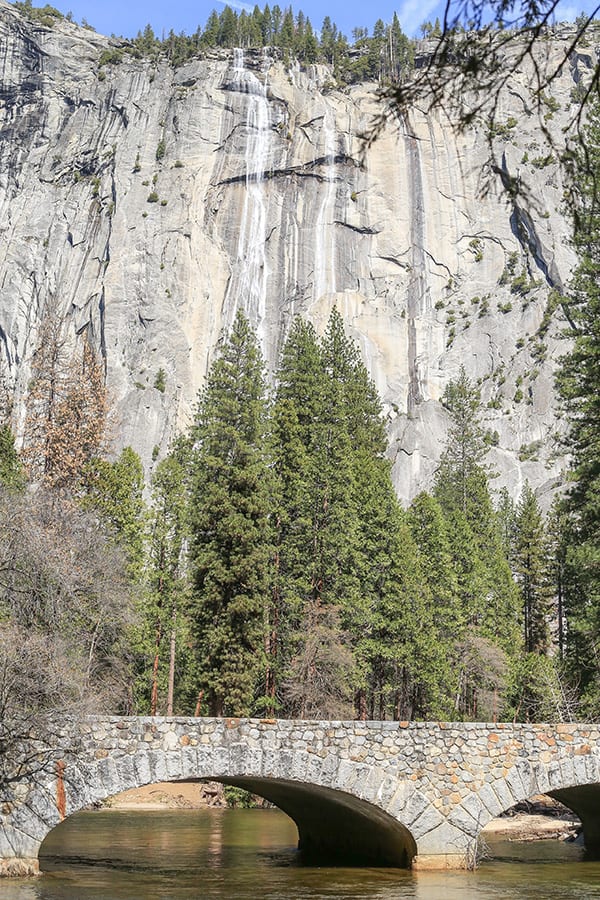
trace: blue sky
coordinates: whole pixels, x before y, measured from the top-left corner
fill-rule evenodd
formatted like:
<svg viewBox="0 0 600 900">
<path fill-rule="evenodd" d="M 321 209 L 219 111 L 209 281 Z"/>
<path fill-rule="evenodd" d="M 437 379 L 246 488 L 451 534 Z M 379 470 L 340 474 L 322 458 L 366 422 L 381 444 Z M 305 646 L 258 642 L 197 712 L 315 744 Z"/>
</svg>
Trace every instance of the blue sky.
<svg viewBox="0 0 600 900">
<path fill-rule="evenodd" d="M 193 32 L 199 24 L 203 26 L 212 8 L 221 11 L 225 4 L 216 0 L 171 0 L 167 3 L 163 0 L 104 0 L 100 3 L 96 0 L 47 0 L 64 14 L 70 11 L 79 23 L 84 17 L 98 32 L 132 37 L 149 22 L 159 37 L 172 28 L 175 32 Z M 371 4 L 350 0 L 298 0 L 291 4 L 296 13 L 300 8 L 310 18 L 315 28 L 319 28 L 324 16 L 328 15 L 350 39 L 353 26 L 363 26 L 371 29 L 378 17 L 389 23 L 396 10 L 404 31 L 409 35 L 418 36 L 420 23 L 428 19 L 434 20 L 444 7 L 438 0 L 376 0 Z M 594 9 L 596 4 L 590 0 L 564 0 L 560 7 L 560 20 L 571 20 L 581 11 Z M 252 10 L 254 4 L 230 0 L 229 5 L 235 8 Z M 282 9 L 289 5 L 289 0 L 279 0 Z M 42 6 L 46 0 L 33 0 L 35 6 Z M 260 0 L 258 5 L 263 8 L 265 0 Z M 272 0 L 271 7 L 278 0 Z"/>
</svg>

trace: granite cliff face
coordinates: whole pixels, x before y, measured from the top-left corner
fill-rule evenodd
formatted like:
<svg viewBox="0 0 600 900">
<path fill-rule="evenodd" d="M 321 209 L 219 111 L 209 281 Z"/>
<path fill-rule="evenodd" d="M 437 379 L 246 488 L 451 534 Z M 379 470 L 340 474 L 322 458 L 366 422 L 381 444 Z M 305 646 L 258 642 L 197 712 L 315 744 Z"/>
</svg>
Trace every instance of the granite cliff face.
<svg viewBox="0 0 600 900">
<path fill-rule="evenodd" d="M 549 160 L 529 98 L 526 70 L 515 78 L 502 101 L 507 120 L 495 142 L 509 171 L 528 177 L 539 203 L 526 209 L 511 202 L 499 187 L 483 195 L 481 177 L 487 151 L 484 133 L 455 134 L 443 118 L 414 116 L 387 129 L 361 163 L 361 136 L 377 109 L 373 84 L 338 91 L 324 66 L 304 72 L 262 55 L 220 52 L 177 69 L 127 57 L 120 65 L 99 66 L 99 55 L 115 42 L 64 21 L 50 28 L 26 22 L 13 8 L 0 0 L 0 347 L 16 396 L 19 428 L 41 313 L 47 303 L 59 310 L 73 345 L 85 331 L 104 354 L 109 388 L 118 410 L 118 444 L 133 444 L 147 464 L 187 422 L 220 333 L 241 305 L 256 325 L 269 366 L 273 368 L 293 315 L 302 313 L 322 330 L 332 306 L 338 305 L 384 399 L 399 494 L 406 500 L 430 482 L 448 423 L 438 399 L 462 363 L 481 386 L 497 487 L 506 484 L 515 496 L 527 477 L 544 496 L 558 483 L 563 465 L 555 437 L 560 428 L 553 391 L 552 371 L 564 347 L 560 306 L 553 310 L 550 289 L 567 281 L 574 261 L 568 242 L 570 227 L 561 212 L 562 189 L 556 164 Z M 548 98 L 548 119 L 558 135 L 569 117 L 570 93 L 592 64 L 592 50 L 573 56 Z M 166 373 L 164 392 L 153 387 L 159 369 Z M 561 53 L 559 41 L 547 45 L 550 53 Z"/>
</svg>

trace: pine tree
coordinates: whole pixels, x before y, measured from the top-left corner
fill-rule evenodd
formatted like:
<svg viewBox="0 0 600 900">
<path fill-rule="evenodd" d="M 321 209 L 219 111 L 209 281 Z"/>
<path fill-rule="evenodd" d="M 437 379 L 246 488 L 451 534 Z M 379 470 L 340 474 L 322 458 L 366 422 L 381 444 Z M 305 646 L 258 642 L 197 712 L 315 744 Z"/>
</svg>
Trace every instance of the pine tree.
<svg viewBox="0 0 600 900">
<path fill-rule="evenodd" d="M 471 718 L 488 708 L 490 715 L 498 715 L 501 705 L 503 680 L 508 671 L 505 656 L 516 654 L 519 648 L 519 597 L 505 553 L 505 543 L 498 518 L 492 505 L 485 462 L 487 448 L 481 423 L 479 394 L 461 367 L 458 379 L 449 383 L 442 397 L 451 419 L 447 443 L 436 474 L 435 495 L 440 503 L 451 539 L 451 548 L 458 585 L 462 615 L 468 627 L 462 643 L 462 682 L 460 707 L 464 715 Z"/>
<path fill-rule="evenodd" d="M 584 715 L 596 716 L 600 708 L 600 517 L 600 335 L 600 215 L 597 187 L 600 176 L 600 105 L 597 101 L 590 110 L 582 148 L 574 157 L 573 180 L 577 187 L 578 202 L 574 211 L 574 244 L 579 260 L 564 306 L 570 326 L 569 332 L 573 342 L 571 350 L 561 361 L 558 384 L 568 415 L 567 443 L 572 456 L 572 487 L 565 502 L 570 517 L 566 527 L 567 545 L 563 572 L 565 576 L 564 595 L 567 612 L 567 635 L 566 658 L 573 678 L 578 680 L 581 686 Z"/>
<path fill-rule="evenodd" d="M 479 395 L 462 367 L 458 379 L 449 383 L 442 398 L 451 419 L 446 447 L 436 474 L 435 495 L 440 503 L 449 527 L 465 619 L 486 638 L 514 653 L 518 643 L 518 595 L 504 551 L 504 541 L 491 500 L 485 458 L 487 447 L 484 439 L 485 431 L 480 422 L 480 400 Z"/>
<path fill-rule="evenodd" d="M 273 597 L 267 650 L 269 661 L 269 683 L 266 692 L 274 698 L 282 681 L 289 683 L 292 660 L 298 656 L 306 632 L 305 623 L 312 584 L 309 561 L 314 551 L 315 532 L 314 527 L 316 505 L 314 493 L 316 475 L 315 454 L 318 446 L 325 403 L 322 359 L 316 333 L 311 325 L 300 319 L 295 319 L 283 349 L 277 376 L 277 388 L 271 423 L 272 435 L 272 453 L 278 488 L 277 509 L 274 525 L 276 545 Z"/>
<path fill-rule="evenodd" d="M 105 449 L 105 437 L 109 408 L 103 369 L 87 339 L 81 351 L 72 355 L 64 331 L 64 326 L 56 310 L 47 309 L 42 318 L 38 346 L 32 359 L 32 376 L 27 401 L 22 454 L 30 479 L 35 483 L 43 483 L 49 487 L 75 492 L 79 491 L 85 466 Z"/>
<path fill-rule="evenodd" d="M 419 665 L 414 665 L 413 684 L 422 684 L 417 694 L 425 700 L 419 710 L 421 716 L 447 718 L 458 711 L 458 700 L 460 675 L 459 646 L 464 636 L 466 625 L 447 525 L 438 501 L 427 493 L 421 493 L 413 501 L 409 509 L 409 523 L 413 539 L 419 550 L 419 561 L 426 598 L 416 624 L 416 640 L 427 649 L 419 652 Z"/>
<path fill-rule="evenodd" d="M 551 595 L 548 574 L 547 550 L 543 517 L 534 492 L 526 481 L 516 511 L 515 532 L 514 567 L 518 583 L 521 591 L 523 607 L 524 643 L 526 652 L 544 655 L 548 652 L 550 640 L 548 623 Z"/>
<path fill-rule="evenodd" d="M 393 491 L 386 491 L 387 498 L 375 484 L 372 494 L 373 506 L 367 501 L 363 514 L 370 519 L 371 527 L 362 531 L 363 548 L 369 562 L 364 583 L 365 593 L 369 600 L 368 617 L 356 639 L 356 656 L 363 667 L 363 676 L 366 686 L 364 701 L 370 718 L 412 719 L 440 715 L 442 706 L 439 693 L 440 681 L 435 674 L 441 658 L 433 645 L 435 640 L 432 627 L 432 605 L 422 566 L 422 557 L 409 527 L 408 520 Z M 356 711 L 358 715 L 365 714 L 359 701 Z"/>
<path fill-rule="evenodd" d="M 568 524 L 569 518 L 563 498 L 556 496 L 553 502 L 548 515 L 547 526 L 549 573 L 556 604 L 556 620 L 558 655 L 561 660 L 565 658 L 566 638 L 565 587 L 569 531 L 568 533 Z"/>
<path fill-rule="evenodd" d="M 315 714 L 344 705 L 349 684 L 350 655 L 346 643 L 342 609 L 355 594 L 351 584 L 355 582 L 351 562 L 356 523 L 353 504 L 353 474 L 351 469 L 346 407 L 342 399 L 339 373 L 333 373 L 338 361 L 329 366 L 312 327 L 298 320 L 293 327 L 283 353 L 278 379 L 279 384 L 274 412 L 275 447 L 274 451 L 281 495 L 278 541 L 278 589 L 281 608 L 292 612 L 292 626 L 286 637 L 288 660 L 282 670 L 291 672 L 284 685 L 284 694 L 292 704 L 291 713 L 297 715 Z M 317 644 L 310 629 L 317 629 L 320 636 Z"/>
<path fill-rule="evenodd" d="M 148 546 L 147 585 L 149 596 L 145 606 L 146 619 L 151 618 L 154 632 L 154 651 L 150 703 L 150 715 L 156 715 L 159 704 L 159 685 L 166 693 L 166 715 L 172 715 L 174 709 L 176 657 L 187 657 L 185 642 L 187 631 L 184 614 L 187 589 L 184 566 L 186 545 L 187 504 L 186 469 L 189 453 L 185 442 L 180 441 L 169 455 L 158 464 L 153 475 Z M 167 668 L 166 678 L 161 668 Z"/>
<path fill-rule="evenodd" d="M 395 714 L 401 705 L 399 685 L 409 642 L 409 621 L 420 601 L 415 550 L 393 488 L 380 400 L 354 343 L 346 335 L 340 314 L 333 310 L 321 343 L 310 325 L 296 320 L 283 351 L 274 410 L 274 456 L 280 492 L 276 590 L 281 671 L 290 673 L 283 687 L 293 715 L 322 714 L 337 707 L 336 715 L 347 714 L 348 690 L 353 691 L 356 716 Z M 316 628 L 320 636 L 318 646 L 309 632 Z"/>
<path fill-rule="evenodd" d="M 264 662 L 263 652 L 266 610 L 272 559 L 272 548 L 269 518 L 271 490 L 265 438 L 266 418 L 265 384 L 262 359 L 255 335 L 244 315 L 239 311 L 230 334 L 222 343 L 200 398 L 192 432 L 193 448 L 190 512 L 190 562 L 193 590 L 189 611 L 201 686 L 205 693 L 210 714 L 247 715 L 252 708 Z"/>
<path fill-rule="evenodd" d="M 202 44 L 209 47 L 213 47 L 217 45 L 219 30 L 219 18 L 214 8 L 209 15 L 201 38 Z"/>
<path fill-rule="evenodd" d="M 134 582 L 141 583 L 143 576 L 145 557 L 146 508 L 143 496 L 144 486 L 144 475 L 141 461 L 137 453 L 130 447 L 125 447 L 114 462 L 103 459 L 92 460 L 85 470 L 84 479 L 85 494 L 82 505 L 96 510 L 102 518 L 104 524 L 126 555 L 129 573 Z"/>
</svg>

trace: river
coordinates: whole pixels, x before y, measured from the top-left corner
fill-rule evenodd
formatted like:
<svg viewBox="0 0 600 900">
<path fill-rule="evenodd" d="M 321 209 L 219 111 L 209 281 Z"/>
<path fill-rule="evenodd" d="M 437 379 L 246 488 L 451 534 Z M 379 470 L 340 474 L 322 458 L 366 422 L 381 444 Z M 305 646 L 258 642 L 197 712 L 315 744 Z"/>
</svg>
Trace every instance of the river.
<svg viewBox="0 0 600 900">
<path fill-rule="evenodd" d="M 484 859 L 477 871 L 437 873 L 368 868 L 300 867 L 295 854 L 296 830 L 290 819 L 276 809 L 226 809 L 139 811 L 106 809 L 75 814 L 52 832 L 45 841 L 40 856 L 43 875 L 36 879 L 8 880 L 0 883 L 0 897 L 4 900 L 193 900 L 342 900 L 346 898 L 369 898 L 373 900 L 530 900 L 600 900 L 600 862 L 585 861 L 581 847 L 556 841 L 510 843 L 488 839 L 488 851 L 494 858 Z"/>
</svg>

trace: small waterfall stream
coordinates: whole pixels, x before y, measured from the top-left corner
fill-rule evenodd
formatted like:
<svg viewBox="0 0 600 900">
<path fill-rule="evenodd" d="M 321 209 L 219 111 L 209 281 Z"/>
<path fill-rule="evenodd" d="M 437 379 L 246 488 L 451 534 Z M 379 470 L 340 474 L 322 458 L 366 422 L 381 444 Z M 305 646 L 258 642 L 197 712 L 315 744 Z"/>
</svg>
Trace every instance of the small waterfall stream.
<svg viewBox="0 0 600 900">
<path fill-rule="evenodd" d="M 244 97 L 245 109 L 243 123 L 246 136 L 244 156 L 245 172 L 245 191 L 241 214 L 236 257 L 227 292 L 225 306 L 232 321 L 237 309 L 241 307 L 255 325 L 259 339 L 264 348 L 267 283 L 269 274 L 266 256 L 267 199 L 265 189 L 265 173 L 269 167 L 269 134 L 271 126 L 271 112 L 267 94 L 266 72 L 271 61 L 267 55 L 263 55 L 264 82 L 245 66 L 244 51 L 238 48 L 234 50 L 233 74 L 235 83 Z"/>
<path fill-rule="evenodd" d="M 328 107 L 323 118 L 324 185 L 319 189 L 323 194 L 315 225 L 315 250 L 313 300 L 317 301 L 324 294 L 337 291 L 336 266 L 336 249 L 335 212 L 337 185 L 336 160 L 336 131 L 333 111 Z"/>
</svg>

